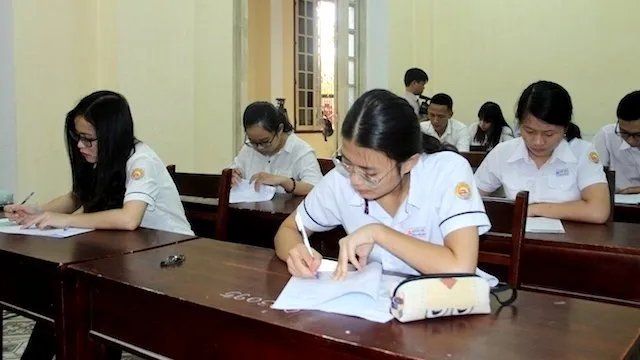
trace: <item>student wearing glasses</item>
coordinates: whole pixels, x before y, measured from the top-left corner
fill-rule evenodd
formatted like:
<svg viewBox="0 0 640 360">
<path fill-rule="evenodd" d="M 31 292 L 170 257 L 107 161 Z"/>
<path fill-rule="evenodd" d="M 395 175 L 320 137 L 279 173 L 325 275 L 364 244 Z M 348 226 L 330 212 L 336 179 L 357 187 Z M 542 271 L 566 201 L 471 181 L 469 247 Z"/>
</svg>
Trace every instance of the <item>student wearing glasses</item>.
<svg viewBox="0 0 640 360">
<path fill-rule="evenodd" d="M 243 116 L 243 125 L 246 136 L 245 144 L 233 161 L 231 167 L 233 171 L 233 186 L 245 179 L 255 184 L 256 189 L 262 184 L 276 186 L 278 192 L 292 193 L 296 195 L 306 195 L 323 177 L 314 151 L 309 145 L 294 134 L 293 129 L 285 114 L 268 102 L 259 101 L 251 104 L 245 109 Z"/>
<path fill-rule="evenodd" d="M 615 171 L 616 185 L 616 192 L 623 194 L 640 194 L 640 91 L 633 91 L 622 98 L 617 109 L 618 123 L 604 126 L 594 137 L 593 142 L 600 156 L 603 165 Z"/>
<path fill-rule="evenodd" d="M 4 206 L 4 212 L 8 218 L 26 227 L 32 226 L 61 228 L 72 227 L 100 229 L 133 230 L 142 227 L 184 234 L 194 235 L 187 220 L 176 186 L 162 161 L 150 147 L 135 138 L 132 116 L 126 99 L 120 94 L 109 91 L 97 91 L 85 97 L 67 114 L 65 124 L 66 142 L 72 175 L 72 187 L 71 191 L 39 207 L 16 205 Z M 55 352 L 55 339 L 53 328 L 48 324 L 37 321 L 22 359 L 52 359 Z M 120 359 L 120 352 L 114 349 L 108 358 Z"/>
<path fill-rule="evenodd" d="M 603 223 L 607 221 L 610 211 L 610 197 L 605 173 L 598 154 L 593 145 L 579 138 L 579 128 L 571 122 L 572 114 L 572 105 L 569 93 L 558 84 L 546 81 L 539 81 L 528 86 L 521 95 L 517 105 L 516 116 L 519 122 L 521 137 L 498 144 L 485 158 L 475 173 L 475 179 L 478 187 L 483 195 L 491 194 L 502 186 L 507 198 L 514 199 L 518 192 L 524 190 L 529 191 L 529 202 L 528 215 L 592 223 Z"/>
<path fill-rule="evenodd" d="M 335 156 L 336 168 L 329 172 L 296 209 L 308 233 L 327 231 L 341 224 L 349 235 L 340 240 L 339 264 L 334 274 L 334 279 L 343 279 L 351 262 L 358 270 L 369 262 L 380 262 L 384 270 L 410 274 L 459 272 L 475 272 L 477 267 L 479 235 L 489 230 L 490 225 L 468 161 L 453 151 L 447 151 L 438 140 L 421 132 L 419 122 L 412 107 L 402 98 L 384 90 L 371 90 L 362 95 L 353 105 L 347 114 L 342 127 L 342 146 Z M 275 237 L 275 247 L 278 257 L 287 264 L 292 276 L 313 277 L 323 257 L 315 249 L 311 255 L 304 245 L 295 223 L 295 212 L 284 221 Z M 494 286 L 496 279 L 478 270 Z"/>
</svg>

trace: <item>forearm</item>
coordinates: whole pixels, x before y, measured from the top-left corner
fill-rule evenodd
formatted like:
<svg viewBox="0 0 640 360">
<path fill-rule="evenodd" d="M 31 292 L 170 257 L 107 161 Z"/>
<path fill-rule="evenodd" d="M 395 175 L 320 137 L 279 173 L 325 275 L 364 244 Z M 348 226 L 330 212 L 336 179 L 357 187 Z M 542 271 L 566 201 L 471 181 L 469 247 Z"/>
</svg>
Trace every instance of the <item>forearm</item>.
<svg viewBox="0 0 640 360">
<path fill-rule="evenodd" d="M 313 185 L 310 184 L 305 182 L 299 181 L 301 182 L 296 181 L 296 186 L 294 191 L 293 192 L 294 196 L 295 195 L 303 196 L 306 195 L 313 189 Z"/>
<path fill-rule="evenodd" d="M 533 213 L 529 215 L 546 217 L 572 221 L 592 223 L 600 224 L 606 222 L 609 216 L 610 208 L 603 209 L 599 204 L 590 204 L 583 200 L 576 201 L 561 203 L 544 203 L 532 204 L 533 209 Z"/>
<path fill-rule="evenodd" d="M 640 192 L 640 186 L 633 186 L 621 190 L 619 193 L 622 194 L 639 194 Z"/>
<path fill-rule="evenodd" d="M 448 247 L 434 244 L 414 238 L 399 232 L 386 226 L 381 226 L 376 228 L 374 235 L 374 241 L 388 251 L 404 261 L 410 266 L 421 273 L 441 273 L 462 272 L 473 273 L 477 265 L 477 253 L 475 257 L 475 263 L 460 258 Z"/>
<path fill-rule="evenodd" d="M 70 192 L 54 199 L 45 204 L 41 205 L 39 208 L 43 211 L 53 212 L 57 213 L 70 214 L 74 212 L 80 208 L 80 206 L 76 199 L 74 195 Z"/>
<path fill-rule="evenodd" d="M 92 213 L 84 213 L 71 215 L 68 224 L 71 227 L 112 230 L 136 230 L 140 224 L 140 220 L 135 217 L 128 214 L 122 209 L 112 209 L 114 210 L 109 210 Z"/>
<path fill-rule="evenodd" d="M 290 250 L 294 247 L 302 242 L 302 238 L 300 234 L 297 230 L 290 227 L 283 223 L 276 234 L 274 240 L 274 245 L 277 256 L 283 261 L 286 261 L 289 255 Z"/>
</svg>

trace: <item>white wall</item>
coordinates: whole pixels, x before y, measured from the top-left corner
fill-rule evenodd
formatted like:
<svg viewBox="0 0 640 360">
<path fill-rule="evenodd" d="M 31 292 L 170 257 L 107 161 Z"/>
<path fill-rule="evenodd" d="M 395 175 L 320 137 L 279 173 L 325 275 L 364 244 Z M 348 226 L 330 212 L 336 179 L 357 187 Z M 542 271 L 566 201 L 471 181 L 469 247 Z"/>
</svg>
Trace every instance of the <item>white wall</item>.
<svg viewBox="0 0 640 360">
<path fill-rule="evenodd" d="M 16 186 L 16 133 L 15 110 L 14 67 L 13 19 L 12 0 L 0 0 L 0 191 L 7 191 L 13 193 Z"/>
</svg>

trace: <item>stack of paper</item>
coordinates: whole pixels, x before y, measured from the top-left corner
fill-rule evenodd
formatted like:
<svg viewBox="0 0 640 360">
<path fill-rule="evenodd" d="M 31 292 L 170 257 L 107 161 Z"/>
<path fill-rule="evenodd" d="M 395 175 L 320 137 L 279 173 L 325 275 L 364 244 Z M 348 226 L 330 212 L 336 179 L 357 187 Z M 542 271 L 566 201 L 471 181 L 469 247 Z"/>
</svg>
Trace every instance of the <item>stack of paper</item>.
<svg viewBox="0 0 640 360">
<path fill-rule="evenodd" d="M 382 274 L 382 266 L 378 263 L 371 263 L 361 270 L 349 272 L 344 280 L 338 281 L 331 279 L 333 271 L 320 271 L 317 279 L 304 279 L 296 277 L 291 278 L 271 308 L 282 310 L 318 310 L 333 313 L 359 317 L 372 321 L 384 323 L 393 318 L 390 312 L 391 293 L 395 287 L 404 278 Z"/>
<path fill-rule="evenodd" d="M 543 217 L 527 217 L 526 222 L 526 232 L 537 233 L 565 233 L 565 231 L 561 221 L 559 219 L 555 219 Z"/>
<path fill-rule="evenodd" d="M 614 202 L 618 204 L 623 204 L 640 205 L 640 194 L 616 194 L 614 198 Z"/>
<path fill-rule="evenodd" d="M 230 203 L 255 202 L 269 201 L 273 198 L 276 192 L 276 187 L 267 185 L 260 185 L 258 191 L 255 190 L 255 184 L 243 179 L 240 183 L 233 186 L 230 192 Z"/>
<path fill-rule="evenodd" d="M 0 219 L 0 233 L 15 234 L 27 235 L 34 236 L 40 236 L 58 238 L 64 238 L 88 232 L 93 231 L 93 229 L 69 228 L 64 229 L 60 228 L 46 229 L 38 229 L 34 227 L 26 229 L 22 229 L 21 226 L 9 221 L 8 219 Z"/>
</svg>

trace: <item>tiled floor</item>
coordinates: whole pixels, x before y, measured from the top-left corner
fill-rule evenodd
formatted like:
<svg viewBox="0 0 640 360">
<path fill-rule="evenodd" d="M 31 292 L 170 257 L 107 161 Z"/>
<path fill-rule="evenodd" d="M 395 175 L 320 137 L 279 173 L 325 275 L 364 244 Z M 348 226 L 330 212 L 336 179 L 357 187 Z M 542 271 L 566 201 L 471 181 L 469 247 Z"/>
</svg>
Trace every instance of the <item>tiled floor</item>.
<svg viewBox="0 0 640 360">
<path fill-rule="evenodd" d="M 32 329 L 34 325 L 33 321 L 24 317 L 12 314 L 5 311 L 3 314 L 3 318 L 9 318 L 3 321 L 3 327 L 2 360 L 15 360 L 19 359 L 28 341 Z M 128 354 L 124 354 L 121 360 L 138 360 L 141 358 Z"/>
</svg>

